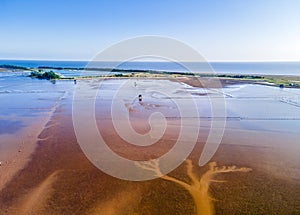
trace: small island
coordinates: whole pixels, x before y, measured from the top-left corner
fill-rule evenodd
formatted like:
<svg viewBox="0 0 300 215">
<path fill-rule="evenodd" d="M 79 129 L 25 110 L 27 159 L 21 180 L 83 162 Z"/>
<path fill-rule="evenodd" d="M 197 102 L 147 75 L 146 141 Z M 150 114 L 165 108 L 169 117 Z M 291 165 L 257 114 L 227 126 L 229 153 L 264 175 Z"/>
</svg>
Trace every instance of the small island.
<svg viewBox="0 0 300 215">
<path fill-rule="evenodd" d="M 52 71 L 42 72 L 44 71 L 33 71 L 29 76 L 29 77 L 34 78 L 42 79 L 51 80 L 56 79 L 60 79 L 62 78 L 60 74 L 59 76 L 59 74 Z"/>
</svg>

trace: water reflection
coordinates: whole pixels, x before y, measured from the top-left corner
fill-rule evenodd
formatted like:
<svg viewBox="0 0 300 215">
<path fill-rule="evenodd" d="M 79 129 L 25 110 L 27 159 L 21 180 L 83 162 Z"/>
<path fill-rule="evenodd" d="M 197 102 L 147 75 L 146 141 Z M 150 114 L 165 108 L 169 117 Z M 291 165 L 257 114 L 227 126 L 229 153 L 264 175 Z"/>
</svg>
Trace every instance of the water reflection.
<svg viewBox="0 0 300 215">
<path fill-rule="evenodd" d="M 0 135 L 3 134 L 12 134 L 17 132 L 25 126 L 23 122 L 19 120 L 4 120 L 0 119 Z"/>
</svg>

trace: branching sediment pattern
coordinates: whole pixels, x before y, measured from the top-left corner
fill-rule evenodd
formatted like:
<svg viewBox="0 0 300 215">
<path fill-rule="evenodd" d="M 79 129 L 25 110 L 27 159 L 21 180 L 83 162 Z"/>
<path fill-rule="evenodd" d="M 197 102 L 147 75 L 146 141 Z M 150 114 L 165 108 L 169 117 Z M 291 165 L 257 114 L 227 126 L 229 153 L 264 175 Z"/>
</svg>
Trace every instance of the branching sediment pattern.
<svg viewBox="0 0 300 215">
<path fill-rule="evenodd" d="M 189 184 L 176 178 L 167 175 L 163 175 L 160 169 L 159 162 L 158 158 L 155 160 L 140 162 L 136 162 L 136 165 L 143 169 L 145 169 L 153 172 L 159 177 L 165 180 L 173 182 L 183 187 L 190 193 L 194 200 L 196 207 L 196 211 L 198 215 L 210 215 L 214 214 L 213 199 L 209 192 L 209 187 L 212 182 L 226 182 L 224 181 L 214 180 L 214 177 L 218 174 L 222 173 L 239 172 L 248 172 L 252 170 L 252 169 L 244 167 L 238 168 L 235 166 L 227 166 L 217 167 L 217 163 L 213 162 L 209 163 L 209 169 L 199 178 L 193 171 L 193 165 L 191 160 L 186 160 L 187 174 L 191 181 L 191 183 Z"/>
</svg>

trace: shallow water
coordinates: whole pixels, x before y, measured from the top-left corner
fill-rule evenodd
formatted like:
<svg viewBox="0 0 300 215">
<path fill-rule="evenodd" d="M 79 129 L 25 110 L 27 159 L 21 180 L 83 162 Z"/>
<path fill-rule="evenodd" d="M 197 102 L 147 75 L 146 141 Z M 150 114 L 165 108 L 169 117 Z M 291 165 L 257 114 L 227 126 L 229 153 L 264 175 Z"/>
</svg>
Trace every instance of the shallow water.
<svg viewBox="0 0 300 215">
<path fill-rule="evenodd" d="M 245 129 L 265 130 L 277 132 L 298 134 L 300 127 L 300 89 L 282 89 L 275 87 L 256 85 L 243 85 L 241 86 L 234 86 L 229 88 L 225 88 L 224 92 L 230 95 L 226 100 L 227 111 L 229 116 L 239 117 L 242 124 Z"/>
<path fill-rule="evenodd" d="M 5 162 L 11 159 L 19 151 L 27 137 L 33 135 L 32 132 L 41 132 L 39 131 L 32 131 L 31 128 L 41 123 L 53 110 L 53 109 L 73 86 L 73 83 L 64 81 L 54 84 L 49 81 L 31 79 L 25 76 L 24 73 L 7 73 L 1 72 L 0 75 L 0 148 L 0 161 Z M 42 127 L 37 129 L 41 131 Z"/>
<path fill-rule="evenodd" d="M 287 161 L 289 159 L 298 162 L 298 156 L 300 152 L 300 146 L 298 142 L 300 135 L 299 131 L 300 127 L 300 89 L 281 89 L 277 87 L 272 87 L 260 85 L 234 85 L 221 89 L 199 89 L 187 86 L 183 84 L 166 80 L 107 80 L 103 82 L 90 82 L 87 86 L 87 90 L 91 89 L 95 91 L 100 87 L 96 99 L 96 116 L 100 124 L 102 119 L 109 119 L 113 118 L 117 119 L 117 124 L 123 124 L 123 128 L 134 137 L 137 133 L 146 134 L 151 131 L 151 126 L 157 126 L 158 129 L 164 129 L 164 125 L 162 121 L 153 121 L 150 124 L 151 115 L 157 112 L 161 113 L 166 119 L 167 125 L 175 129 L 179 132 L 182 127 L 181 120 L 185 119 L 185 126 L 188 126 L 191 137 L 197 123 L 194 122 L 199 122 L 199 133 L 206 133 L 212 130 L 212 126 L 217 126 L 218 129 L 222 129 L 222 124 L 213 124 L 213 122 L 223 121 L 226 122 L 225 132 L 221 144 L 228 144 L 248 146 L 276 148 L 284 154 L 283 160 Z M 218 111 L 218 107 L 222 109 L 222 102 L 216 109 L 212 110 L 212 102 L 221 101 L 223 97 L 226 109 L 226 114 L 222 116 L 222 111 Z M 137 137 L 131 141 L 132 145 L 142 141 Z M 139 103 L 138 98 L 139 93 L 143 95 L 143 101 Z M 194 103 L 196 104 L 197 112 L 192 111 Z M 300 176 L 299 166 L 297 167 L 298 177 Z M 134 130 L 128 130 L 127 127 L 133 127 Z M 128 117 L 131 124 L 126 123 Z M 81 103 L 84 104 L 84 98 Z"/>
<path fill-rule="evenodd" d="M 178 130 L 181 126 L 181 120 L 185 119 L 185 125 L 190 128 L 189 132 L 193 132 L 195 128 L 199 125 L 199 132 L 207 132 L 213 126 L 222 126 L 222 124 L 213 124 L 214 121 L 226 122 L 224 141 L 228 140 L 227 135 L 231 132 L 245 131 L 249 132 L 254 131 L 269 132 L 270 135 L 280 132 L 281 136 L 285 138 L 290 137 L 296 138 L 300 137 L 299 131 L 300 125 L 300 89 L 282 89 L 274 87 L 259 85 L 234 85 L 221 89 L 204 89 L 196 88 L 177 82 L 165 80 L 145 80 L 135 79 L 129 80 L 119 79 L 111 79 L 103 81 L 83 81 L 86 85 L 88 91 L 95 92 L 96 97 L 85 97 L 82 101 L 83 106 L 86 99 L 94 99 L 97 105 L 96 112 L 97 120 L 114 118 L 120 122 L 130 119 L 132 128 L 139 133 L 145 134 L 150 131 L 149 118 L 153 126 L 157 126 L 160 130 L 165 128 L 162 116 L 151 117 L 155 113 L 160 112 L 165 119 L 168 125 Z M 0 78 L 0 138 L 0 146 L 3 152 L 10 145 L 18 146 L 18 144 L 9 144 L 9 136 L 12 141 L 16 141 L 14 134 L 20 133 L 43 117 L 50 113 L 56 105 L 59 105 L 61 99 L 72 96 L 73 90 L 81 84 L 74 85 L 73 81 L 59 81 L 53 82 L 28 78 L 22 73 L 8 73 L 2 72 Z M 142 95 L 142 102 L 138 101 L 138 94 Z M 226 110 L 224 115 L 221 110 L 225 104 Z M 218 104 L 212 109 L 212 104 Z M 15 152 L 18 147 L 14 147 Z M 157 137 L 161 136 L 157 133 Z"/>
<path fill-rule="evenodd" d="M 178 118 L 178 101 L 182 106 L 182 110 L 188 110 L 190 103 L 189 98 L 197 105 L 198 113 L 186 112 L 184 117 L 193 118 L 198 118 L 204 122 L 208 120 L 212 117 L 224 117 L 218 116 L 211 109 L 211 100 L 225 97 L 227 126 L 229 128 L 233 124 L 238 122 L 243 129 L 251 129 L 275 131 L 298 133 L 300 126 L 300 89 L 281 89 L 276 87 L 272 87 L 259 85 L 232 85 L 221 90 L 217 89 L 202 89 L 190 87 L 184 84 L 162 80 L 151 81 L 147 80 L 106 80 L 101 86 L 97 99 L 101 103 L 111 104 L 112 98 L 117 96 L 121 99 L 124 105 L 129 105 L 138 112 L 144 110 L 149 113 L 154 112 L 158 108 L 166 118 Z M 11 73 L 0 72 L 0 118 L 2 122 L 0 126 L 4 127 L 9 124 L 7 120 L 11 120 L 11 125 L 15 129 L 23 127 L 29 122 L 42 114 L 48 112 L 64 96 L 67 91 L 71 92 L 75 87 L 72 81 L 58 81 L 54 84 L 48 81 L 42 80 L 38 80 L 25 77 L 23 73 Z M 101 109 L 98 116 L 110 114 L 110 109 L 105 110 Z M 138 103 L 137 96 L 143 94 L 143 107 Z M 96 90 L 99 86 L 99 83 L 96 82 L 90 85 Z M 21 117 L 33 117 L 26 122 Z"/>
<path fill-rule="evenodd" d="M 247 204 L 251 205 L 250 213 L 255 213 L 257 204 L 268 214 L 274 214 L 280 198 L 293 199 L 284 209 L 282 214 L 290 214 L 285 211 L 295 211 L 298 187 L 293 184 L 300 179 L 299 112 L 299 90 L 253 85 L 233 85 L 223 89 L 199 89 L 176 82 L 165 80 L 110 79 L 103 82 L 97 80 L 80 81 L 75 86 L 73 81 L 58 81 L 54 84 L 48 81 L 36 80 L 16 75 L 9 77 L 3 75 L 0 81 L 0 127 L 0 159 L 6 160 L 9 153 L 18 153 L 23 135 L 29 135 L 25 131 L 54 109 L 57 105 L 62 104 L 55 115 L 49 129 L 45 130 L 43 138 L 51 138 L 41 142 L 40 152 L 35 154 L 34 171 L 28 174 L 24 171 L 16 181 L 20 183 L 16 190 L 21 190 L 21 198 L 35 209 L 36 195 L 48 196 L 52 203 L 44 202 L 44 206 L 51 205 L 50 211 L 62 211 L 67 204 L 75 207 L 68 209 L 70 213 L 83 204 L 88 208 L 97 206 L 94 201 L 99 202 L 100 211 L 105 207 L 109 211 L 124 199 L 124 208 L 138 205 L 141 213 L 148 210 L 142 206 L 150 207 L 150 212 L 167 208 L 165 214 L 171 213 L 187 204 L 193 211 L 193 201 L 181 187 L 173 183 L 175 178 L 185 181 L 190 171 L 184 166 L 178 168 L 167 177 L 149 182 L 142 182 L 151 186 L 137 195 L 136 189 L 141 183 L 128 184 L 133 182 L 118 180 L 90 167 L 88 162 L 83 159 L 71 127 L 71 105 L 74 88 L 85 95 L 78 100 L 79 109 L 84 117 L 89 103 L 95 105 L 96 122 L 100 131 L 103 127 L 107 139 L 112 142 L 112 150 L 126 158 L 128 150 L 136 160 L 148 158 L 154 159 L 151 153 L 158 157 L 173 147 L 172 143 L 177 137 L 174 133 L 180 131 L 181 123 L 185 119 L 188 137 L 193 135 L 196 121 L 200 121 L 200 142 L 210 128 L 213 121 L 226 120 L 226 127 L 222 142 L 213 160 L 218 162 L 219 169 L 212 166 L 208 173 L 224 171 L 222 165 L 226 165 L 229 170 L 241 170 L 245 173 L 229 173 L 225 183 L 211 187 L 214 192 L 205 191 L 204 200 L 217 197 L 218 201 L 212 203 L 220 213 L 225 209 L 230 210 L 226 214 L 238 213 L 238 208 L 242 214 Z M 115 116 L 120 125 L 127 119 L 123 116 L 128 116 L 132 127 L 136 133 L 145 134 L 151 130 L 149 120 L 155 112 L 161 112 L 171 130 L 166 130 L 165 140 L 151 148 L 138 150 L 142 142 L 134 148 L 120 140 L 110 128 L 108 122 Z M 200 144 L 191 157 L 196 178 L 206 175 L 207 166 L 201 167 L 197 164 L 200 154 L 196 154 L 201 148 Z M 226 115 L 216 114 L 211 109 L 211 101 L 219 101 L 225 99 Z M 154 117 L 151 124 L 158 128 L 150 138 L 155 139 L 160 137 L 163 125 L 159 117 Z M 48 168 L 48 172 L 43 172 L 46 180 L 36 187 L 24 188 L 34 180 L 43 171 Z M 73 203 L 74 192 L 84 196 L 94 192 L 98 195 L 90 201 L 82 202 L 81 197 Z M 126 193 L 115 192 L 123 182 L 125 190 L 134 193 L 134 199 Z M 275 183 L 277 178 L 283 178 L 285 186 L 279 186 Z M 235 208 L 226 208 L 226 202 L 229 198 L 229 205 L 242 205 Z M 89 118 L 84 118 L 79 122 L 84 126 Z M 95 141 L 93 136 L 89 136 L 88 145 Z M 90 170 L 97 172 L 102 177 L 95 177 Z M 253 173 L 247 170 L 239 167 L 252 167 Z M 174 158 L 175 160 L 182 155 L 179 150 Z M 197 112 L 192 111 L 192 104 L 196 104 Z M 88 186 L 100 183 L 97 189 Z M 91 127 L 86 126 L 85 131 L 89 134 Z M 53 182 L 53 194 L 48 190 Z M 142 101 L 137 101 L 140 93 L 143 97 Z M 13 200 L 13 205 L 19 205 L 18 200 Z M 57 177 L 57 181 L 51 179 L 54 173 Z M 165 167 L 161 164 L 160 171 L 164 172 Z M 180 114 L 178 103 L 184 111 Z M 54 134 L 58 136 L 53 140 L 50 136 Z M 187 138 L 185 148 L 191 141 Z M 201 181 L 205 184 L 210 186 L 205 179 Z M 71 166 L 75 167 L 70 171 L 66 170 Z M 23 188 L 28 195 L 23 196 Z M 57 173 L 56 168 L 60 171 L 64 169 L 62 173 Z M 171 181 L 164 184 L 163 179 Z M 40 204 L 47 200 L 41 198 Z M 223 179 L 221 174 L 216 180 Z M 287 187 L 295 188 L 290 192 Z M 200 193 L 195 189 L 195 196 Z M 120 170 L 126 172 L 126 167 Z M 107 204 L 112 198 L 112 204 Z M 117 164 L 111 163 L 112 168 Z M 153 165 L 154 171 L 158 167 Z M 58 182 L 62 186 L 57 188 Z M 137 202 L 137 198 L 144 199 Z M 150 199 L 150 203 L 144 202 Z M 160 212 L 150 214 L 162 214 Z"/>
</svg>

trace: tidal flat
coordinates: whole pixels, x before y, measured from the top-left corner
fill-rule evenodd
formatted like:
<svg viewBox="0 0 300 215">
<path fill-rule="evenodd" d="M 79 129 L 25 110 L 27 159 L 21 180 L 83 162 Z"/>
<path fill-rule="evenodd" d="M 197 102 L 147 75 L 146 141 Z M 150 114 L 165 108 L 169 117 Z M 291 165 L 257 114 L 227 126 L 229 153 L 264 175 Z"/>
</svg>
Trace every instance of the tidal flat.
<svg viewBox="0 0 300 215">
<path fill-rule="evenodd" d="M 119 78 L 78 80 L 76 85 L 70 80 L 58 80 L 54 83 L 17 76 L 7 81 L 3 74 L 0 80 L 1 117 L 0 140 L 1 154 L 0 178 L 3 185 L 0 191 L 0 212 L 4 214 L 184 214 L 300 214 L 300 133 L 300 89 L 282 88 L 233 81 L 219 87 L 213 86 L 204 88 L 200 85 L 192 84 L 189 77 L 182 79 L 152 78 Z M 115 178 L 95 167 L 86 156 L 78 143 L 74 129 L 73 118 L 74 92 L 80 88 L 96 93 L 94 98 L 88 96 L 80 97 L 78 109 L 84 114 L 88 100 L 94 99 L 96 124 L 107 146 L 119 156 L 136 161 L 137 166 L 157 175 L 157 179 L 139 182 Z M 187 136 L 193 136 L 194 121 L 199 121 L 199 133 L 192 151 L 182 164 L 166 175 L 162 174 L 159 158 L 170 151 L 178 139 L 183 119 L 188 127 Z M 115 128 L 113 117 L 119 122 L 119 126 L 129 126 L 125 123 L 128 118 L 130 125 L 137 134 L 143 135 L 151 130 L 150 116 L 159 111 L 165 118 L 165 125 L 152 120 L 153 126 L 159 127 L 152 139 L 160 137 L 160 130 L 164 131 L 163 135 L 153 144 L 146 146 L 138 142 L 134 145 L 123 139 Z M 203 166 L 198 165 L 200 156 L 206 143 L 214 121 L 226 121 L 223 138 L 216 152 L 208 163 Z M 212 100 L 224 100 L 226 115 L 217 115 L 211 107 Z M 189 110 L 191 98 L 197 109 L 197 114 L 191 111 L 182 115 L 178 103 L 183 110 Z M 192 143 L 188 138 L 185 143 L 188 148 Z M 113 116 L 111 107 L 117 104 Z M 91 146 L 96 137 L 90 136 Z M 143 97 L 142 101 L 137 100 L 140 93 Z M 85 132 L 89 133 L 91 129 L 85 126 Z M 20 165 L 10 166 L 18 161 Z"/>
</svg>

